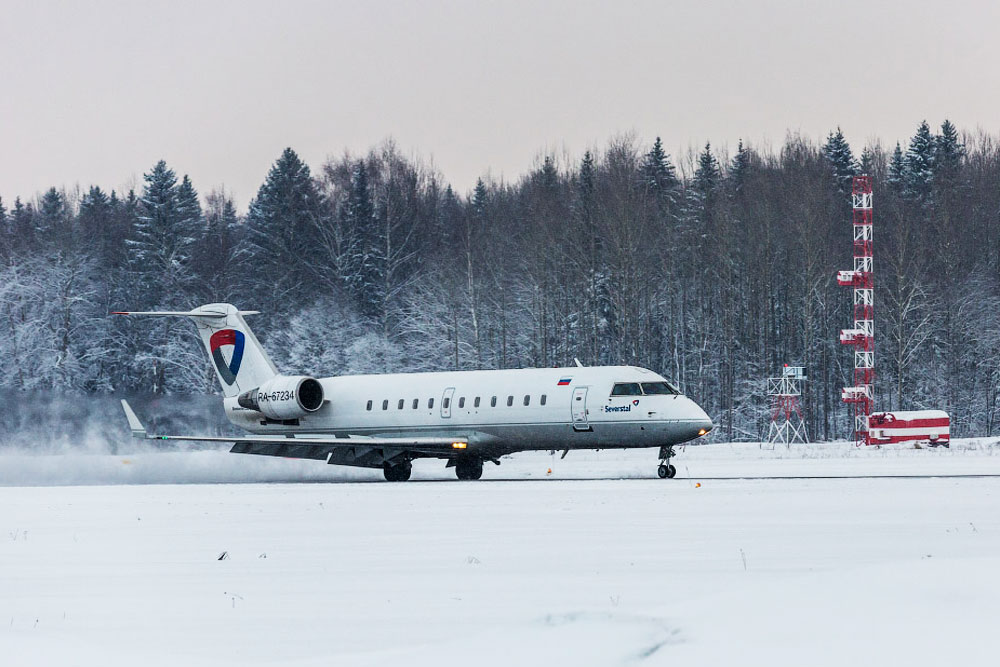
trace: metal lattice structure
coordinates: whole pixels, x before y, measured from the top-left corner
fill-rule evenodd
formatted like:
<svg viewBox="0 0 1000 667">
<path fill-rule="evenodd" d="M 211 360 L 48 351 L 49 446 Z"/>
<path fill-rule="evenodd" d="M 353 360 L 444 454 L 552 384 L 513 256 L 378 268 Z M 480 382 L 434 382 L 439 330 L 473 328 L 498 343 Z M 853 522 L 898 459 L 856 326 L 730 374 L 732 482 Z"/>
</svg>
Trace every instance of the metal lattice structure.
<svg viewBox="0 0 1000 667">
<path fill-rule="evenodd" d="M 853 178 L 852 186 L 854 270 L 850 271 L 840 271 L 837 276 L 838 285 L 853 287 L 853 328 L 841 330 L 840 342 L 854 347 L 854 361 L 853 386 L 842 388 L 842 400 L 851 406 L 855 445 L 871 444 L 868 431 L 869 419 L 873 409 L 874 355 L 873 282 L 872 189 L 870 176 L 862 175 Z"/>
<path fill-rule="evenodd" d="M 788 445 L 794 442 L 807 443 L 806 424 L 799 403 L 801 392 L 801 383 L 807 380 L 803 367 L 790 367 L 785 365 L 781 376 L 768 378 L 768 393 L 772 402 L 772 417 L 767 438 L 768 444 L 781 443 Z"/>
</svg>

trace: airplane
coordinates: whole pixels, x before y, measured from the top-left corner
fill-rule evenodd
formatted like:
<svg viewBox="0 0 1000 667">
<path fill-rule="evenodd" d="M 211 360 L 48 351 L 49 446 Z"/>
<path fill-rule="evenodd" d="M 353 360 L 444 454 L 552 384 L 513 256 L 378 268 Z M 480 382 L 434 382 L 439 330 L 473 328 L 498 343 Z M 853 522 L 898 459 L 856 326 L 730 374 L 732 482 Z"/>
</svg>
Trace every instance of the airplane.
<svg viewBox="0 0 1000 667">
<path fill-rule="evenodd" d="M 500 457 L 522 451 L 562 449 L 564 458 L 570 450 L 659 447 L 658 477 L 673 478 L 677 470 L 670 462 L 677 444 L 698 440 L 714 427 L 708 415 L 662 376 L 644 368 L 621 366 L 574 367 L 318 377 L 281 375 L 243 318 L 259 311 L 241 311 L 231 304 L 215 303 L 184 312 L 118 312 L 114 315 L 186 317 L 194 321 L 221 384 L 226 415 L 231 423 L 253 435 L 241 437 L 149 434 L 126 400 L 121 401 L 133 436 L 137 438 L 232 443 L 232 453 L 322 460 L 329 464 L 383 469 L 385 480 L 402 482 L 410 479 L 413 459 L 443 458 L 461 480 L 480 480 L 486 460 L 500 466 Z"/>
</svg>

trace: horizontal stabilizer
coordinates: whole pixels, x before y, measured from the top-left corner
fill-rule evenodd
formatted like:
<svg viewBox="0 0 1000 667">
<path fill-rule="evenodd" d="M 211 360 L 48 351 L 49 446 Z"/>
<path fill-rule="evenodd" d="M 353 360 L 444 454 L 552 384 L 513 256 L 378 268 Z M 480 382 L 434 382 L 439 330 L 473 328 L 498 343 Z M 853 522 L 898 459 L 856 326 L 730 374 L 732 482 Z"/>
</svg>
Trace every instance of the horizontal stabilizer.
<svg viewBox="0 0 1000 667">
<path fill-rule="evenodd" d="M 213 303 L 203 305 L 188 311 L 116 311 L 111 314 L 132 318 L 163 317 L 187 319 L 194 323 L 207 355 L 218 378 L 224 396 L 231 398 L 261 386 L 278 375 L 278 371 L 245 321 L 244 316 L 256 314 L 260 311 L 240 310 L 228 303 Z"/>
<path fill-rule="evenodd" d="M 189 317 L 215 319 L 227 317 L 228 313 L 224 311 L 202 310 L 184 311 L 115 311 L 110 314 L 115 315 L 142 316 L 166 316 Z M 260 311 L 237 311 L 242 316 L 259 314 Z"/>
<path fill-rule="evenodd" d="M 130 427 L 133 437 L 142 438 L 146 438 L 146 430 L 129 404 L 126 399 L 122 399 L 121 403 Z"/>
</svg>

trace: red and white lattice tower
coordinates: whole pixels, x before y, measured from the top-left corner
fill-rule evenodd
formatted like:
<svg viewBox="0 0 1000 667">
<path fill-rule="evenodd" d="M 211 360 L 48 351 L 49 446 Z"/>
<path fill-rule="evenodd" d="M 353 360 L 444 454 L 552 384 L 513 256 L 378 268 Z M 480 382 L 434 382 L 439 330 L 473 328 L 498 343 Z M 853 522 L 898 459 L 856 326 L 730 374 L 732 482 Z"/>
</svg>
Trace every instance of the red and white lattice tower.
<svg viewBox="0 0 1000 667">
<path fill-rule="evenodd" d="M 807 380 L 803 367 L 789 367 L 786 363 L 781 376 L 768 378 L 768 393 L 772 402 L 772 413 L 767 442 L 773 444 L 779 442 L 788 445 L 795 442 L 807 443 L 806 424 L 799 403 L 801 392 L 801 384 Z"/>
<path fill-rule="evenodd" d="M 853 178 L 852 186 L 854 269 L 850 271 L 840 271 L 837 276 L 838 284 L 853 287 L 853 328 L 842 330 L 840 334 L 840 343 L 854 346 L 854 365 L 853 386 L 842 389 L 842 399 L 852 407 L 853 434 L 856 445 L 870 444 L 868 427 L 873 405 L 874 351 L 872 226 L 872 189 L 870 176 L 862 175 Z"/>
</svg>

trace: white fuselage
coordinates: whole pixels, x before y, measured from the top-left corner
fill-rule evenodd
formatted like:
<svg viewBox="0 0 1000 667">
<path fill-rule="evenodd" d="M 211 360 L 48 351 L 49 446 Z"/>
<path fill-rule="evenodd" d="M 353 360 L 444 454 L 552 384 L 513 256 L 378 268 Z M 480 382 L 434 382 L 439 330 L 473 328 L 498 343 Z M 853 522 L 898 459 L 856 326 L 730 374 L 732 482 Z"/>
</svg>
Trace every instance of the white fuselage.
<svg viewBox="0 0 1000 667">
<path fill-rule="evenodd" d="M 468 453 L 487 458 L 530 449 L 584 449 L 671 446 L 697 438 L 712 428 L 711 419 L 694 401 L 676 393 L 613 395 L 613 391 L 623 391 L 666 381 L 659 375 L 643 368 L 618 366 L 346 376 L 320 379 L 327 400 L 318 411 L 281 423 L 263 419 L 259 413 L 239 407 L 234 397 L 226 399 L 226 413 L 233 424 L 258 434 L 362 436 L 383 437 L 447 436 L 468 441 Z"/>
</svg>

